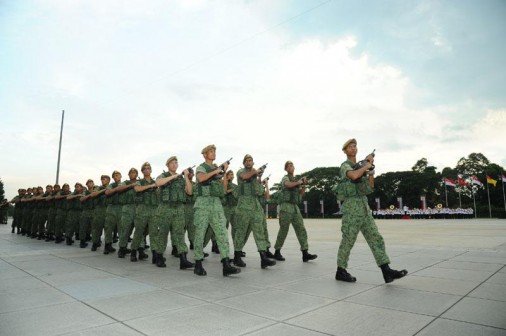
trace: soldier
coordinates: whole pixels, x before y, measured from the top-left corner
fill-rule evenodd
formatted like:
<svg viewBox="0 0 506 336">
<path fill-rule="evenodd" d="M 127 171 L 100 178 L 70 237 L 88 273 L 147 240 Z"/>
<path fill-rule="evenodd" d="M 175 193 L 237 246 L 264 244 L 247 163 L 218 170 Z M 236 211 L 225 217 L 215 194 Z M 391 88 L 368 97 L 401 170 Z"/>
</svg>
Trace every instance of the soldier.
<svg viewBox="0 0 506 336">
<path fill-rule="evenodd" d="M 144 249 L 141 245 L 146 227 L 148 227 L 151 243 L 151 247 L 153 255 L 153 263 L 156 263 L 158 254 L 154 249 L 153 242 L 157 230 L 154 224 L 154 217 L 158 203 L 157 193 L 156 195 L 157 187 L 155 182 L 151 177 L 151 166 L 149 162 L 145 162 L 140 169 L 144 177 L 137 181 L 134 189 L 136 193 L 136 202 L 137 206 L 134 221 L 135 230 L 131 246 L 131 256 L 130 260 L 133 262 L 137 262 L 137 250 L 139 253 L 139 260 L 147 259 L 147 255 L 144 253 Z"/>
<path fill-rule="evenodd" d="M 270 199 L 269 184 L 268 185 L 269 177 L 266 178 L 260 182 L 262 187 L 262 193 L 258 198 L 263 210 L 268 203 Z M 267 249 L 266 250 L 266 255 L 268 258 L 275 259 L 274 254 L 271 253 L 269 249 L 270 249 L 271 245 L 269 238 L 268 230 L 267 225 L 266 215 L 263 214 L 263 218 L 262 225 L 267 245 L 266 244 Z M 245 241 L 247 241 L 249 233 L 248 234 Z"/>
<path fill-rule="evenodd" d="M 252 156 L 248 154 L 243 159 L 244 167 L 237 172 L 238 189 L 238 201 L 236 209 L 237 223 L 236 234 L 234 238 L 234 265 L 241 267 L 247 267 L 241 257 L 242 250 L 246 242 L 247 231 L 251 228 L 260 256 L 262 269 L 277 264 L 274 260 L 268 259 L 266 255 L 267 245 L 263 228 L 263 208 L 259 202 L 258 198 L 263 192 L 262 188 L 259 183 L 258 177 L 264 173 L 265 165 L 257 170 L 253 168 L 254 164 Z"/>
<path fill-rule="evenodd" d="M 80 248 L 85 248 L 88 246 L 87 241 L 91 239 L 90 235 L 91 231 L 91 225 L 93 217 L 94 208 L 93 204 L 93 200 L 91 197 L 91 193 L 95 191 L 95 187 L 93 179 L 88 179 L 86 183 L 87 189 L 83 191 L 82 195 L 83 195 L 80 199 L 82 210 L 81 215 L 79 221 L 79 228 Z"/>
<path fill-rule="evenodd" d="M 13 234 L 16 230 L 18 234 L 21 232 L 22 214 L 22 207 L 21 200 L 27 191 L 24 189 L 18 189 L 18 195 L 13 198 L 13 199 L 9 202 L 14 204 L 14 218 L 12 224 L 12 232 Z"/>
<path fill-rule="evenodd" d="M 284 167 L 287 174 L 281 179 L 281 190 L 279 223 L 280 227 L 275 245 L 275 253 L 274 255 L 276 260 L 284 261 L 285 260 L 280 251 L 287 236 L 290 224 L 293 225 L 302 253 L 302 258 L 303 262 L 316 259 L 318 255 L 308 254 L 308 243 L 307 232 L 305 228 L 302 216 L 300 212 L 299 205 L 302 197 L 305 192 L 305 186 L 307 182 L 306 178 L 304 177 L 297 180 L 294 175 L 295 167 L 291 161 L 287 161 Z"/>
<path fill-rule="evenodd" d="M 388 283 L 403 277 L 407 274 L 406 270 L 399 271 L 390 269 L 389 265 L 390 261 L 386 253 L 384 241 L 374 221 L 368 204 L 366 195 L 372 193 L 374 186 L 374 170 L 370 170 L 373 165 L 374 159 L 372 155 L 367 156 L 367 163 L 356 171 L 352 167 L 356 164 L 357 142 L 354 138 L 344 142 L 342 149 L 348 159 L 340 166 L 340 177 L 342 181 L 338 188 L 338 197 L 344 201 L 342 210 L 343 214 L 341 232 L 342 230 L 342 239 L 339 248 L 337 258 L 337 269 L 335 277 L 338 281 L 355 282 L 356 278 L 350 275 L 346 270 L 350 252 L 357 238 L 359 232 L 361 232 L 369 245 L 376 261 L 377 265 L 381 268 L 385 282 Z"/>
<path fill-rule="evenodd" d="M 109 185 L 106 189 L 105 193 L 106 197 L 107 206 L 104 231 L 104 242 L 105 240 L 104 254 L 108 254 L 116 251 L 116 249 L 112 247 L 113 239 L 113 232 L 118 226 L 120 222 L 122 206 L 119 199 L 118 187 L 121 182 L 121 178 L 122 176 L 120 172 L 114 171 L 112 175 L 114 182 Z"/>
<path fill-rule="evenodd" d="M 167 240 L 169 231 L 174 242 L 180 258 L 180 269 L 194 268 L 194 264 L 187 260 L 187 254 L 188 248 L 185 242 L 184 235 L 185 222 L 184 215 L 184 202 L 187 194 L 191 195 L 193 193 L 192 184 L 188 177 L 189 169 L 185 169 L 182 176 L 177 174 L 178 164 L 177 156 L 172 156 L 165 162 L 168 170 L 157 177 L 156 184 L 160 189 L 160 202 L 157 209 L 155 219 L 155 224 L 158 228 L 158 238 L 156 241 L 156 245 L 153 249 L 158 253 L 156 264 L 159 267 L 166 267 L 163 258 L 163 253 L 167 246 Z"/>
<path fill-rule="evenodd" d="M 40 213 L 39 209 L 40 205 L 40 197 L 43 193 L 43 188 L 40 186 L 33 188 L 33 196 L 30 200 L 29 203 L 32 209 L 32 217 L 31 224 L 29 228 L 29 232 L 30 232 L 29 236 L 32 240 L 38 237 L 38 225 L 40 217 Z"/>
<path fill-rule="evenodd" d="M 56 215 L 57 211 L 56 207 L 55 196 L 62 190 L 59 184 L 55 184 L 52 189 L 51 193 L 46 200 L 48 204 L 48 218 L 46 230 L 46 237 L 45 241 L 47 242 L 55 240 L 54 236 L 56 223 Z"/>
<path fill-rule="evenodd" d="M 66 219 L 68 207 L 66 200 L 66 197 L 70 194 L 70 190 L 69 186 L 66 182 L 62 187 L 62 189 L 54 198 L 55 206 L 56 210 L 55 227 L 55 242 L 56 244 L 60 243 L 64 241 L 63 236 L 63 229 L 66 222 Z"/>
<path fill-rule="evenodd" d="M 223 205 L 224 212 L 226 219 L 226 226 L 228 230 L 229 224 L 231 227 L 231 232 L 233 241 L 235 240 L 236 232 L 236 227 L 237 223 L 236 218 L 236 208 L 238 201 L 237 186 L 234 182 L 233 184 L 234 174 L 232 170 L 228 170 L 225 175 L 223 182 L 225 190 L 225 196 L 222 201 Z M 241 255 L 242 258 L 245 255 Z"/>
<path fill-rule="evenodd" d="M 207 273 L 202 266 L 202 261 L 204 257 L 203 250 L 203 246 L 204 236 L 210 224 L 215 234 L 222 259 L 223 269 L 223 276 L 240 273 L 240 269 L 235 267 L 230 264 L 229 255 L 229 245 L 227 231 L 225 224 L 226 220 L 220 198 L 224 196 L 224 187 L 220 180 L 222 174 L 228 169 L 228 162 L 224 162 L 219 168 L 213 162 L 216 156 L 216 147 L 213 145 L 208 145 L 201 151 L 206 161 L 197 167 L 196 172 L 197 185 L 195 189 L 197 192 L 195 204 L 194 222 L 195 228 L 195 240 L 194 244 L 195 252 L 195 264 L 194 273 L 200 276 L 205 276 Z"/>
<path fill-rule="evenodd" d="M 132 251 L 127 248 L 129 238 L 133 228 L 136 208 L 135 201 L 135 192 L 134 188 L 136 184 L 138 175 L 138 170 L 135 168 L 131 168 L 128 173 L 129 179 L 120 184 L 117 188 L 117 193 L 119 193 L 119 199 L 122 206 L 119 231 L 120 236 L 119 239 L 119 244 L 118 257 L 123 258 Z"/>
<path fill-rule="evenodd" d="M 22 208 L 23 208 L 22 217 L 22 227 L 21 232 L 22 236 L 30 235 L 29 234 L 29 229 L 28 229 L 31 225 L 31 221 L 33 213 L 32 208 L 29 203 L 29 200 L 33 197 L 32 192 L 33 194 L 33 189 L 28 187 L 24 196 L 21 200 Z"/>
<path fill-rule="evenodd" d="M 46 232 L 46 222 L 48 221 L 48 217 L 50 204 L 47 199 L 52 195 L 53 185 L 47 185 L 46 188 L 45 193 L 40 196 L 38 201 L 39 203 L 39 214 L 38 231 L 39 235 L 37 239 L 41 240 L 45 238 Z"/>
<path fill-rule="evenodd" d="M 192 194 L 186 194 L 186 199 L 184 203 L 185 221 L 185 229 L 187 233 L 190 244 L 189 248 L 193 251 L 194 247 L 195 229 L 193 221 L 194 221 L 194 210 L 195 196 L 194 194 L 195 182 L 193 182 L 194 173 L 193 169 L 189 170 L 188 178 L 192 185 Z"/>
<path fill-rule="evenodd" d="M 92 246 L 91 251 L 95 251 L 101 246 L 101 242 L 100 238 L 102 234 L 104 228 L 106 212 L 106 197 L 105 192 L 110 182 L 110 177 L 107 175 L 101 175 L 101 181 L 102 185 L 97 188 L 92 192 L 90 196 L 93 200 L 94 210 L 92 224 Z"/>
<path fill-rule="evenodd" d="M 71 246 L 74 242 L 73 237 L 76 232 L 77 236 L 79 233 L 79 222 L 81 214 L 82 209 L 82 205 L 80 199 L 83 195 L 84 188 L 81 183 L 77 182 L 75 186 L 74 192 L 68 196 L 66 200 L 68 205 L 68 211 L 66 221 L 66 228 L 65 232 L 66 238 L 66 245 Z"/>
</svg>

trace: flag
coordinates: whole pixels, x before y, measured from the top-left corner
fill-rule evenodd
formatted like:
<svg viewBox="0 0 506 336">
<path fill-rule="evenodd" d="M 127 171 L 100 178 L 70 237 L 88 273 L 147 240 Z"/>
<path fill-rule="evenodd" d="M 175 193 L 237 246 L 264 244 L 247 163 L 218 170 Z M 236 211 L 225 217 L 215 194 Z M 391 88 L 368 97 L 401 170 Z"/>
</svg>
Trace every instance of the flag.
<svg viewBox="0 0 506 336">
<path fill-rule="evenodd" d="M 487 183 L 494 185 L 495 188 L 497 181 L 497 180 L 492 179 L 491 177 L 487 175 L 486 177 L 487 181 Z"/>
<path fill-rule="evenodd" d="M 471 178 L 472 184 L 477 184 L 475 185 L 483 186 L 483 184 L 476 176 L 472 176 Z"/>
<path fill-rule="evenodd" d="M 503 174 L 501 174 L 501 176 L 502 182 L 506 182 L 506 176 Z"/>
<path fill-rule="evenodd" d="M 447 186 L 456 187 L 455 181 L 452 180 L 447 178 L 444 178 L 443 180 L 445 185 Z"/>
<path fill-rule="evenodd" d="M 458 177 L 458 184 L 459 186 L 463 186 L 467 185 L 466 181 L 460 177 Z"/>
</svg>

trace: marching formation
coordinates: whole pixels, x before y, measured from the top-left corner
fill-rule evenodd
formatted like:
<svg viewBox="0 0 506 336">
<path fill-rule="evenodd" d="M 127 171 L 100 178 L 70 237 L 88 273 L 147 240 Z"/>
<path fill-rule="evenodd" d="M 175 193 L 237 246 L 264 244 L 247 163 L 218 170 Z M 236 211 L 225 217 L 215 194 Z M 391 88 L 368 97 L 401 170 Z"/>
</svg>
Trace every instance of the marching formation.
<svg viewBox="0 0 506 336">
<path fill-rule="evenodd" d="M 223 276 L 238 274 L 245 265 L 243 248 L 252 232 L 256 244 L 262 269 L 276 265 L 276 261 L 286 260 L 281 253 L 291 223 L 300 245 L 302 261 L 307 262 L 316 259 L 317 255 L 309 253 L 308 237 L 299 206 L 307 184 L 306 177 L 296 178 L 294 162 L 287 161 L 284 166 L 286 174 L 280 182 L 279 215 L 279 229 L 272 254 L 266 219 L 262 209 L 270 197 L 268 178 L 262 178 L 267 164 L 255 169 L 252 155 L 246 154 L 243 159 L 243 167 L 237 171 L 234 184 L 234 174 L 228 167 L 231 159 L 219 165 L 215 164 L 216 150 L 215 145 L 209 145 L 201 150 L 204 160 L 195 170 L 191 166 L 178 173 L 178 160 L 176 156 L 169 157 L 166 162 L 167 170 L 154 179 L 149 161 L 141 165 L 141 179 L 137 168 L 130 168 L 127 179 L 122 182 L 122 173 L 114 171 L 111 177 L 102 174 L 99 187 L 91 179 L 87 180 L 86 187 L 76 182 L 72 193 L 69 184 L 42 187 L 19 189 L 19 194 L 10 202 L 16 204 L 12 231 L 29 238 L 70 245 L 79 239 L 79 247 L 86 248 L 91 241 L 91 251 L 96 252 L 103 245 L 103 254 L 110 254 L 117 251 L 112 245 L 118 241 L 118 258 L 124 258 L 129 254 L 131 263 L 148 259 L 147 250 L 151 249 L 152 263 L 158 267 L 166 267 L 165 253 L 170 240 L 173 256 L 179 257 L 181 270 L 192 269 L 197 276 L 207 275 L 202 262 L 208 255 L 203 249 L 212 240 L 212 252 L 220 254 L 223 267 Z M 359 232 L 363 233 L 370 247 L 387 283 L 407 275 L 407 270 L 398 271 L 390 269 L 383 239 L 376 228 L 366 197 L 374 186 L 374 153 L 369 154 L 365 160 L 356 163 L 356 139 L 350 139 L 342 146 L 347 159 L 341 166 L 337 196 L 343 203 L 342 238 L 337 258 L 338 266 L 335 279 L 354 283 L 356 279 L 346 271 L 349 255 Z M 229 225 L 232 231 L 233 253 L 232 259 L 228 233 Z M 189 249 L 193 249 L 194 263 L 189 261 L 187 256 Z"/>
</svg>

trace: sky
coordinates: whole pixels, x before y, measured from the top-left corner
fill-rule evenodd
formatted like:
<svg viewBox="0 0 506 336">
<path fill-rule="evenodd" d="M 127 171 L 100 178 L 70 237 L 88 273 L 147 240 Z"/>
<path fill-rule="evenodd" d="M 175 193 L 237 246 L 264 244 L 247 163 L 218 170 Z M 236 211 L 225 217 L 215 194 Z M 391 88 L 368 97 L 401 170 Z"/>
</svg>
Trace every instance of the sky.
<svg viewBox="0 0 506 336">
<path fill-rule="evenodd" d="M 455 167 L 459 159 L 475 152 L 483 153 L 491 162 L 506 167 L 506 90 L 506 42 L 506 2 L 501 0 L 398 1 L 266 0 L 208 1 L 200 0 L 146 1 L 86 0 L 0 1 L 0 176 L 9 199 L 15 196 L 17 189 L 55 183 L 62 109 L 65 113 L 59 182 L 73 184 L 92 178 L 98 184 L 100 175 L 119 170 L 125 178 L 130 167 L 139 168 L 146 160 L 152 164 L 155 177 L 164 170 L 167 157 L 177 155 L 180 169 L 202 163 L 201 149 L 209 144 L 217 145 L 217 164 L 233 157 L 230 168 L 235 171 L 240 168 L 245 154 L 251 154 L 257 166 L 268 163 L 266 174 L 271 174 L 271 184 L 281 180 L 285 161 L 293 160 L 296 175 L 317 167 L 339 166 L 345 158 L 340 146 L 349 138 L 357 138 L 360 158 L 376 148 L 376 174 L 408 170 L 423 157 L 440 172 L 444 167 Z"/>
</svg>

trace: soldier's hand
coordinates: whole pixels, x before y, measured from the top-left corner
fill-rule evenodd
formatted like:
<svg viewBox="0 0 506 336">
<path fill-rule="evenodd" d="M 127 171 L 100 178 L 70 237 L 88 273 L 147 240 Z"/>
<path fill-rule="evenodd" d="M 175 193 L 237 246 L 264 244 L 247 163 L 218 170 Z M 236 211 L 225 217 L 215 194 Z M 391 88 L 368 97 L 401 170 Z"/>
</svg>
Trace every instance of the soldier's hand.
<svg viewBox="0 0 506 336">
<path fill-rule="evenodd" d="M 369 154 L 366 158 L 368 162 L 370 162 L 372 165 L 374 162 L 374 156 L 370 155 Z"/>
<path fill-rule="evenodd" d="M 229 166 L 228 162 L 225 162 L 222 164 L 224 168 L 223 171 L 223 172 L 227 171 Z"/>
</svg>

